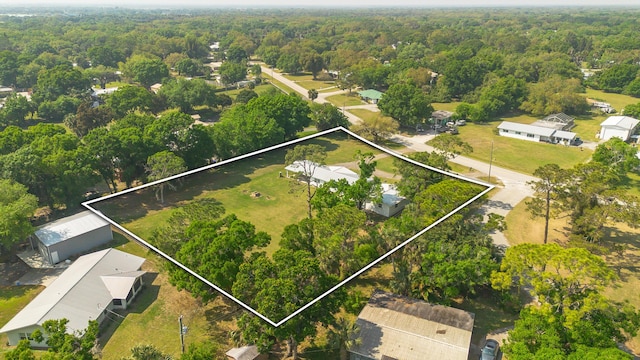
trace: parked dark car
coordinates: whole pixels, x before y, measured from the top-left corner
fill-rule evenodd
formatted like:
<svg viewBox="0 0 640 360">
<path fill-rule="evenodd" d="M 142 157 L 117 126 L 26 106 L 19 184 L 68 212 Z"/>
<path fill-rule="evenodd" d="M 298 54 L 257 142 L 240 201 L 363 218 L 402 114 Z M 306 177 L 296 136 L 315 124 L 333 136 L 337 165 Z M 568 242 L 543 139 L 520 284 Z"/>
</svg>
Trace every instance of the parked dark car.
<svg viewBox="0 0 640 360">
<path fill-rule="evenodd" d="M 487 339 L 481 351 L 480 360 L 494 360 L 498 359 L 498 356 L 500 351 L 499 344 L 496 340 L 491 339 Z"/>
</svg>

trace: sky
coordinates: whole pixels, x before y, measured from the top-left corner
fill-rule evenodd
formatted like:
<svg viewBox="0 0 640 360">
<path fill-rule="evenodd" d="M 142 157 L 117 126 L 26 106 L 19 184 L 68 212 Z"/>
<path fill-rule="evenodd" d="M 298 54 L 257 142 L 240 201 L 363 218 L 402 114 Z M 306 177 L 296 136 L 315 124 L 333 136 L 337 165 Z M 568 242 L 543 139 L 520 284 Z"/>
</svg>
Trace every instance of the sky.
<svg viewBox="0 0 640 360">
<path fill-rule="evenodd" d="M 157 8 L 168 7 L 258 7 L 391 7 L 492 7 L 497 6 L 501 7 L 550 6 L 625 6 L 640 7 L 640 1 L 636 0 L 444 0 L 358 0 L 354 1 L 334 0 L 127 0 L 0 0 L 0 10 L 4 6 L 32 6 L 36 5 L 57 6 L 62 5 L 82 7 L 92 6 Z"/>
</svg>

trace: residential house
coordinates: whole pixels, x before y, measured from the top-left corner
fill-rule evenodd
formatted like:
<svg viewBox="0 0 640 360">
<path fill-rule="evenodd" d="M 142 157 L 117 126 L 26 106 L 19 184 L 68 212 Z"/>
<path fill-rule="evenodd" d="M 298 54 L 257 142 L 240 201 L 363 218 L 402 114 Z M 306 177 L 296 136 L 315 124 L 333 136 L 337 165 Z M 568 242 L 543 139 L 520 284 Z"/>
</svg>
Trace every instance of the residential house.
<svg viewBox="0 0 640 360">
<path fill-rule="evenodd" d="M 536 121 L 530 125 L 551 128 L 558 130 L 568 131 L 575 127 L 575 118 L 570 116 L 563 113 L 558 113 L 549 115 L 543 119 Z"/>
<path fill-rule="evenodd" d="M 601 123 L 601 129 L 598 135 L 599 139 L 607 141 L 613 137 L 618 137 L 624 141 L 628 141 L 638 128 L 640 120 L 627 116 L 611 116 Z"/>
<path fill-rule="evenodd" d="M 368 303 L 360 313 L 356 321 L 359 333 L 355 335 L 359 339 L 349 350 L 350 360 L 381 360 L 385 359 L 406 360 L 422 360 L 427 359 L 450 360 L 468 360 L 475 314 L 450 307 L 430 304 L 424 301 L 380 291 L 375 291 Z"/>
<path fill-rule="evenodd" d="M 43 257 L 49 264 L 54 265 L 71 257 L 77 255 L 84 253 L 98 246 L 106 244 L 113 239 L 113 234 L 109 223 L 90 211 L 85 211 L 74 215 L 60 219 L 44 225 L 37 229 L 31 238 L 31 244 L 33 249 L 37 248 Z"/>
<path fill-rule="evenodd" d="M 311 185 L 318 187 L 331 180 L 337 180 L 344 179 L 351 185 L 359 179 L 359 175 L 353 171 L 345 167 L 339 166 L 332 166 L 322 165 L 306 160 L 301 161 L 296 161 L 286 167 L 285 168 L 287 177 L 290 177 L 289 172 L 296 174 L 311 174 Z"/>
<path fill-rule="evenodd" d="M 7 323 L 0 329 L 0 333 L 6 333 L 9 345 L 15 345 L 22 339 L 30 339 L 32 347 L 47 347 L 45 339 L 41 344 L 31 338 L 31 334 L 37 329 L 43 330 L 42 325 L 46 320 L 68 319 L 67 333 L 81 332 L 86 328 L 90 320 L 95 320 L 100 323 L 110 316 L 114 309 L 125 309 L 142 289 L 143 284 L 142 279 L 144 272 L 139 270 L 146 259 L 114 249 L 107 249 L 79 257 L 75 262 L 71 265 L 55 280 Z"/>
<path fill-rule="evenodd" d="M 365 204 L 365 209 L 386 217 L 390 217 L 400 212 L 409 202 L 406 198 L 400 195 L 395 185 L 383 183 L 382 186 L 382 202 L 377 204 L 369 202 Z"/>
<path fill-rule="evenodd" d="M 499 135 L 502 136 L 537 142 L 561 143 L 567 145 L 573 145 L 577 139 L 577 134 L 568 131 L 558 130 L 548 127 L 524 124 L 503 121 L 498 127 Z"/>
<path fill-rule="evenodd" d="M 311 174 L 311 185 L 318 187 L 332 180 L 338 181 L 344 178 L 351 186 L 359 179 L 359 175 L 353 171 L 343 166 L 332 166 L 322 165 L 306 160 L 301 161 L 296 161 L 286 167 L 286 178 L 290 177 L 290 172 L 299 176 L 304 176 L 304 174 Z M 365 209 L 387 217 L 393 216 L 402 210 L 409 201 L 401 196 L 394 185 L 383 183 L 382 203 L 376 204 L 369 202 L 365 203 Z"/>
<path fill-rule="evenodd" d="M 377 90 L 373 89 L 366 89 L 368 90 L 358 91 L 358 93 L 362 100 L 368 103 L 370 103 L 377 104 L 380 99 L 382 98 L 383 94 L 383 93 Z"/>
<path fill-rule="evenodd" d="M 153 93 L 157 94 L 162 86 L 162 84 L 160 83 L 156 83 L 150 86 L 150 89 Z"/>
</svg>

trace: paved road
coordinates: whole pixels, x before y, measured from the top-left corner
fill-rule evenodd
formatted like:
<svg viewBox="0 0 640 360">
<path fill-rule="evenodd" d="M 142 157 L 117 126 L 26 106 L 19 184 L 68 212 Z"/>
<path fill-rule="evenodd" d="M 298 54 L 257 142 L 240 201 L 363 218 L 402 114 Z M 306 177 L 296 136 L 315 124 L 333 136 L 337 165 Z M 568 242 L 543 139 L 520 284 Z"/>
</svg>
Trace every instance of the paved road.
<svg viewBox="0 0 640 360">
<path fill-rule="evenodd" d="M 484 214 L 495 213 L 504 216 L 516 205 L 533 194 L 532 188 L 526 184 L 530 181 L 537 181 L 534 177 L 492 165 L 491 170 L 491 177 L 497 178 L 503 185 L 494 192 L 489 201 L 484 204 L 481 210 Z M 434 151 L 432 147 L 424 144 L 435 135 L 419 135 L 411 137 L 396 135 L 391 139 L 417 151 Z M 306 98 L 308 94 L 306 89 L 269 68 L 262 66 L 262 73 L 270 75 L 280 82 L 296 91 Z M 451 161 L 487 174 L 491 165 L 483 162 L 462 156 L 458 156 Z M 372 104 L 345 107 L 344 112 L 351 123 L 360 123 L 361 119 L 347 110 L 351 108 L 363 108 L 377 112 L 377 106 Z M 503 246 L 509 246 L 507 239 L 501 232 L 496 232 L 491 235 L 496 245 Z M 327 97 L 345 92 L 341 90 L 328 93 L 321 93 L 315 101 L 319 103 L 325 103 Z"/>
<path fill-rule="evenodd" d="M 504 185 L 498 187 L 489 200 L 481 208 L 482 213 L 486 216 L 490 213 L 495 213 L 504 216 L 516 205 L 526 198 L 534 194 L 531 188 L 526 182 L 539 180 L 537 178 L 510 170 L 495 166 L 491 166 L 491 176 L 496 178 Z M 394 135 L 391 140 L 395 141 L 417 151 L 425 151 L 432 152 L 434 148 L 424 143 L 435 136 L 433 135 L 420 135 L 409 137 L 398 135 Z M 479 171 L 486 174 L 489 174 L 489 164 L 477 160 L 462 156 L 457 156 L 452 161 L 465 167 Z M 501 246 L 510 246 L 503 233 L 496 231 L 492 235 L 495 244 Z"/>
</svg>

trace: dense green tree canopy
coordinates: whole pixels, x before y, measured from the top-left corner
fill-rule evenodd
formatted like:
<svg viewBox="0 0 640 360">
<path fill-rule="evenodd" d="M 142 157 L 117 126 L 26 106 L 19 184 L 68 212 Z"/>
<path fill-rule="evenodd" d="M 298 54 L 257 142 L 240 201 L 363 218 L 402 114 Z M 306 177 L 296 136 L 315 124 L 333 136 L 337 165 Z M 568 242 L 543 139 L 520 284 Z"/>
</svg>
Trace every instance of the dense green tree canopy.
<svg viewBox="0 0 640 360">
<path fill-rule="evenodd" d="M 170 80 L 165 82 L 158 92 L 159 96 L 165 99 L 168 107 L 176 108 L 185 113 L 191 113 L 194 107 L 204 105 L 211 107 L 217 105 L 216 97 L 214 88 L 201 79 L 194 79 L 190 80 L 180 79 L 175 80 Z"/>
<path fill-rule="evenodd" d="M 221 66 L 219 71 L 221 78 L 221 82 L 225 85 L 231 85 L 246 78 L 247 70 L 246 65 L 238 62 L 230 61 L 225 61 Z"/>
<path fill-rule="evenodd" d="M 161 83 L 163 79 L 169 76 L 169 70 L 166 65 L 161 59 L 157 58 L 147 57 L 139 55 L 135 55 L 127 59 L 127 61 L 121 64 L 121 70 L 124 76 L 131 78 L 134 81 L 147 88 L 156 83 Z"/>
<path fill-rule="evenodd" d="M 82 72 L 67 65 L 58 65 L 51 69 L 44 70 L 38 73 L 37 82 L 34 91 L 33 99 L 38 103 L 45 101 L 55 101 L 59 96 L 66 95 L 71 95 L 76 97 L 88 95 L 90 88 L 90 81 Z"/>
<path fill-rule="evenodd" d="M 235 215 L 230 215 L 220 220 L 214 221 L 196 221 L 190 224 L 185 233 L 185 237 L 190 240 L 182 244 L 175 256 L 176 260 L 226 291 L 230 291 L 236 281 L 236 277 L 245 261 L 245 253 L 252 249 L 266 246 L 270 240 L 269 235 L 263 232 L 256 232 L 253 224 L 238 219 Z M 180 268 L 171 265 L 169 271 L 170 281 L 180 289 L 185 288 L 195 296 L 206 302 L 216 295 L 213 289 Z"/>
<path fill-rule="evenodd" d="M 535 115 L 545 116 L 550 114 L 562 112 L 568 114 L 583 114 L 590 108 L 584 97 L 579 94 L 583 89 L 578 79 L 565 79 L 556 75 L 542 82 L 529 85 L 529 94 L 520 107 L 523 110 L 531 113 Z"/>
<path fill-rule="evenodd" d="M 87 328 L 79 333 L 71 333 L 67 332 L 68 319 L 62 319 L 58 320 L 47 320 L 42 325 L 44 332 L 37 330 L 31 335 L 36 342 L 42 342 L 46 337 L 46 343 L 48 346 L 47 352 L 42 355 L 41 359 L 52 360 L 79 359 L 77 360 L 91 360 L 95 359 L 93 352 L 98 333 L 98 325 L 97 321 L 89 321 Z"/>
<path fill-rule="evenodd" d="M 289 140 L 295 138 L 296 134 L 302 130 L 311 123 L 310 114 L 310 109 L 308 103 L 299 96 L 295 94 L 286 95 L 278 92 L 274 94 L 264 94 L 257 98 L 253 99 L 247 103 L 247 107 L 253 111 L 258 111 L 263 113 L 268 117 L 273 119 L 284 132 L 283 140 Z"/>
<path fill-rule="evenodd" d="M 241 265 L 237 280 L 233 287 L 233 294 L 250 305 L 257 311 L 275 321 L 282 319 L 317 297 L 336 283 L 336 278 L 323 272 L 317 258 L 305 251 L 294 251 L 282 248 L 274 253 L 271 259 L 263 253 L 254 253 L 249 260 Z M 276 341 L 287 341 L 288 356 L 298 359 L 297 347 L 299 343 L 308 337 L 316 336 L 319 324 L 326 326 L 333 321 L 333 313 L 338 310 L 340 300 L 343 295 L 342 290 L 337 290 L 328 297 L 310 307 L 278 327 L 274 327 L 254 316 L 244 313 L 239 321 L 239 326 L 242 330 L 242 336 L 245 341 L 256 344 L 261 352 L 267 352 Z"/>
<path fill-rule="evenodd" d="M 640 159 L 637 155 L 638 151 L 637 148 L 627 143 L 616 137 L 614 137 L 604 143 L 599 144 L 592 156 L 592 160 L 615 169 L 621 177 L 626 175 L 627 172 L 636 170 L 640 165 Z"/>
<path fill-rule="evenodd" d="M 249 105 L 237 104 L 224 112 L 219 123 L 214 127 L 213 134 L 213 139 L 217 151 L 217 155 L 223 158 L 228 158 L 246 153 L 276 144 L 281 141 L 284 136 L 284 131 L 278 124 L 275 119 L 270 117 L 259 109 L 249 107 Z M 250 103 L 258 99 L 251 100 Z"/>
<path fill-rule="evenodd" d="M 37 207 L 37 198 L 33 195 L 28 193 L 26 187 L 11 180 L 1 179 L 0 184 L 0 248 L 3 253 L 17 243 L 26 240 L 27 236 L 31 234 L 33 230 L 30 220 L 34 213 Z"/>
<path fill-rule="evenodd" d="M 509 334 L 509 342 L 505 349 L 506 354 L 517 359 L 536 358 L 552 352 L 561 358 L 580 352 L 594 353 L 608 349 L 617 358 L 626 358 L 617 351 L 617 344 L 634 335 L 640 326 L 640 317 L 631 306 L 614 302 L 606 298 L 602 293 L 606 287 L 614 282 L 617 278 L 615 274 L 605 263 L 603 259 L 581 248 L 563 248 L 556 244 L 537 245 L 533 244 L 521 244 L 507 249 L 499 271 L 492 274 L 492 283 L 495 289 L 505 290 L 515 284 L 528 287 L 540 303 L 539 307 L 531 305 L 522 310 L 520 318 L 515 327 Z"/>
<path fill-rule="evenodd" d="M 408 126 L 412 127 L 420 123 L 424 123 L 431 115 L 433 108 L 425 94 L 411 82 L 392 84 L 377 104 L 383 114 L 391 117 L 398 121 L 401 126 Z"/>
<path fill-rule="evenodd" d="M 111 109 L 113 113 L 117 118 L 121 118 L 131 112 L 138 111 L 147 112 L 151 110 L 153 103 L 154 94 L 142 87 L 127 85 L 119 88 L 108 97 L 106 101 L 107 104 Z"/>
</svg>

